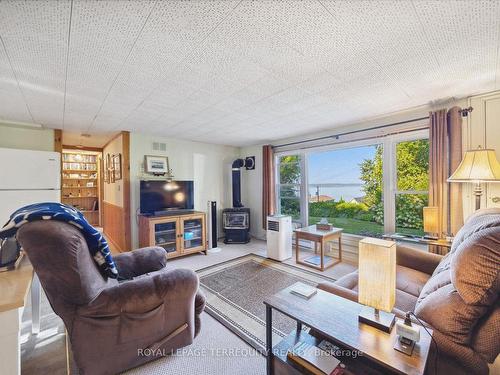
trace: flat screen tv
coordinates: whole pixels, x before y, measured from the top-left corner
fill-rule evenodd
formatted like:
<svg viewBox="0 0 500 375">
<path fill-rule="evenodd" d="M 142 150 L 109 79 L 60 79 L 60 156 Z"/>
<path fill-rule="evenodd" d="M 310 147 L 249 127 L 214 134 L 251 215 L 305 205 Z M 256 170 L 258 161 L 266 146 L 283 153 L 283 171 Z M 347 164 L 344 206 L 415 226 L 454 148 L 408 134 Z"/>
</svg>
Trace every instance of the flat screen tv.
<svg viewBox="0 0 500 375">
<path fill-rule="evenodd" d="M 186 210 L 192 210 L 194 206 L 193 181 L 173 181 L 169 182 L 163 181 L 140 181 L 140 213 L 149 215 L 165 211 Z"/>
</svg>

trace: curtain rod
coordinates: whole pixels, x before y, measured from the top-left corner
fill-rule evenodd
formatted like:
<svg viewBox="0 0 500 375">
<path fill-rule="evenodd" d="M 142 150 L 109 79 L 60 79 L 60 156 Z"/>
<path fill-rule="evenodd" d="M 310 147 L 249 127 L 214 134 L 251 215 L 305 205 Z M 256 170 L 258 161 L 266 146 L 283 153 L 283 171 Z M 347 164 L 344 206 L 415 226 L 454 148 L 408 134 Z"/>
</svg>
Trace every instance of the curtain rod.
<svg viewBox="0 0 500 375">
<path fill-rule="evenodd" d="M 307 143 L 333 138 L 337 139 L 341 136 L 344 136 L 364 132 L 372 130 L 376 130 L 388 127 L 410 123 L 424 120 L 429 119 L 429 115 L 424 117 L 418 118 L 397 122 L 386 124 L 364 129 L 355 130 L 347 132 L 326 136 L 319 137 L 307 140 L 292 142 L 284 144 L 276 145 L 272 146 L 273 150 L 277 148 L 295 145 Z"/>
</svg>

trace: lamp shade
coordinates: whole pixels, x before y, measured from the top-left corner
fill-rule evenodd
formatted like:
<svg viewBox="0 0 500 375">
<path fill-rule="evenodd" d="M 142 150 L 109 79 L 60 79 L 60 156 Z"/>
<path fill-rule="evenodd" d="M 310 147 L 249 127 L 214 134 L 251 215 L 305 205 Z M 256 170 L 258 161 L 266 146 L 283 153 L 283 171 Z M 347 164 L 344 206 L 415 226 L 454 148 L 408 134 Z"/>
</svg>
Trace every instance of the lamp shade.
<svg viewBox="0 0 500 375">
<path fill-rule="evenodd" d="M 383 240 L 375 238 L 365 238 L 359 242 L 358 300 L 359 303 L 381 310 L 391 312 L 395 302 L 396 278 L 396 242 Z"/>
<path fill-rule="evenodd" d="M 423 226 L 424 232 L 431 233 L 438 233 L 439 231 L 439 224 L 438 207 L 424 207 L 423 210 Z"/>
<path fill-rule="evenodd" d="M 470 150 L 466 152 L 460 164 L 453 174 L 448 179 L 449 182 L 491 182 L 500 181 L 500 164 L 497 159 L 494 150 L 478 148 L 474 150 Z"/>
</svg>

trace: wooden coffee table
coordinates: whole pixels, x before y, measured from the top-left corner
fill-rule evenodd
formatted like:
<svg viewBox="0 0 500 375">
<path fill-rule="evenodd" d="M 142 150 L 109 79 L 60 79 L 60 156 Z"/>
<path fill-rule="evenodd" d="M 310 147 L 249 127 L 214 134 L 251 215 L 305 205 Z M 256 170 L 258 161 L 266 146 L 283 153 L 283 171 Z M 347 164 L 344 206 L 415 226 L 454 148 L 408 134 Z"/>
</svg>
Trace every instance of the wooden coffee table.
<svg viewBox="0 0 500 375">
<path fill-rule="evenodd" d="M 307 371 L 287 359 L 287 350 L 300 341 L 306 341 L 317 346 L 323 338 L 338 346 L 345 353 L 336 356 L 346 367 L 345 374 L 382 375 L 391 374 L 398 374 L 421 375 L 425 370 L 431 344 L 431 339 L 428 333 L 421 328 L 420 341 L 415 345 L 412 357 L 395 350 L 393 346 L 397 338 L 395 327 L 390 334 L 358 321 L 358 314 L 364 306 L 333 294 L 320 290 L 308 300 L 291 294 L 289 287 L 265 299 L 266 311 L 266 336 L 267 374 L 310 374 Z M 273 308 L 297 322 L 297 329 L 293 331 L 279 343 L 273 347 L 272 338 L 272 312 Z M 314 336 L 302 330 L 302 325 L 308 326 L 316 332 Z M 349 353 L 363 353 L 356 358 Z M 428 329 L 431 334 L 432 330 Z"/>
<path fill-rule="evenodd" d="M 318 269 L 322 271 L 335 265 L 336 264 L 341 262 L 342 258 L 342 248 L 341 239 L 343 228 L 334 228 L 325 231 L 316 229 L 316 225 L 312 225 L 304 228 L 299 228 L 294 231 L 296 236 L 295 239 L 295 247 L 296 263 L 304 265 Z M 300 239 L 312 241 L 315 247 L 315 254 L 317 251 L 317 245 L 319 245 L 319 256 L 312 256 L 304 260 L 300 260 L 300 250 L 299 241 Z M 337 259 L 330 257 L 325 257 L 324 251 L 325 249 L 325 242 L 338 239 L 339 249 L 339 255 Z M 317 264 L 311 262 L 312 259 L 317 260 Z"/>
</svg>

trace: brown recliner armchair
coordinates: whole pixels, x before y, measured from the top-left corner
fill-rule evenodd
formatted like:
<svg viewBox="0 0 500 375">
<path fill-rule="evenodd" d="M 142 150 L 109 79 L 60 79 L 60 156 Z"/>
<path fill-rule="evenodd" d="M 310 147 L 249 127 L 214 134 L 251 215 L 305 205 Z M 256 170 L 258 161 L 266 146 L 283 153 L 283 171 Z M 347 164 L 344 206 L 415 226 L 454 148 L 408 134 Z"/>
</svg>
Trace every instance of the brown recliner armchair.
<svg viewBox="0 0 500 375">
<path fill-rule="evenodd" d="M 165 252 L 163 248 L 146 248 L 118 255 L 114 259 L 121 276 L 134 279 L 122 282 L 112 279 L 106 279 L 102 276 L 90 254 L 85 239 L 76 227 L 65 223 L 54 221 L 38 221 L 23 225 L 18 232 L 17 238 L 30 260 L 54 311 L 62 318 L 66 327 L 76 366 L 81 374 L 114 374 L 150 361 L 192 343 L 200 329 L 200 315 L 205 305 L 205 299 L 199 290 L 198 276 L 190 270 L 180 269 L 167 270 Z"/>
<path fill-rule="evenodd" d="M 435 330 L 433 336 L 438 346 L 438 351 L 431 354 L 438 356 L 436 363 L 434 357 L 429 359 L 426 373 L 431 375 L 450 374 L 479 374 L 483 375 L 488 373 L 488 363 L 493 363 L 500 351 L 500 301 L 498 297 L 500 290 L 500 209 L 483 209 L 470 216 L 455 238 L 450 253 L 444 257 L 419 250 L 398 246 L 396 251 L 397 257 L 396 302 L 393 312 L 402 318 L 409 310 Z M 357 271 L 340 278 L 334 283 L 320 283 L 319 288 L 357 302 L 358 298 L 358 275 Z"/>
</svg>

